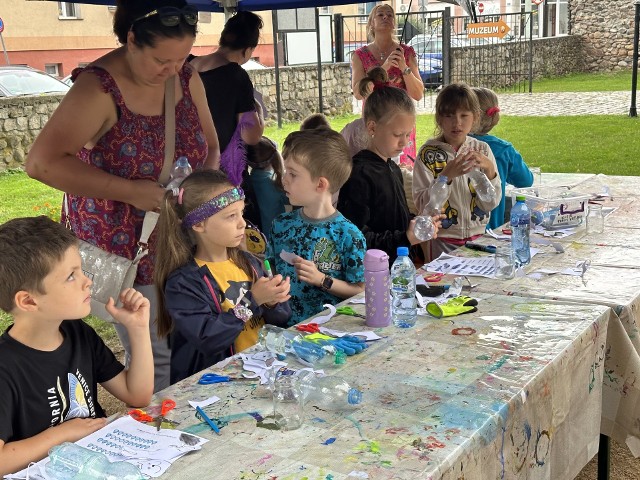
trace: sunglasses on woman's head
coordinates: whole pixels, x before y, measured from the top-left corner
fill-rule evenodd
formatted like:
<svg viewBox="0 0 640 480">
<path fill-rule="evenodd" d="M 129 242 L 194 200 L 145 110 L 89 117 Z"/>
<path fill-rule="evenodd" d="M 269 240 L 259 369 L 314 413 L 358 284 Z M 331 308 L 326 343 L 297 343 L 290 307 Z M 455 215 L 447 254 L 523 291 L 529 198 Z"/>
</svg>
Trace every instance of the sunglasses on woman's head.
<svg viewBox="0 0 640 480">
<path fill-rule="evenodd" d="M 137 23 L 153 16 L 158 15 L 160 21 L 163 26 L 172 27 L 179 25 L 181 18 L 189 25 L 194 27 L 198 22 L 198 10 L 191 6 L 186 6 L 181 9 L 174 7 L 161 7 L 135 19 L 132 23 L 132 27 Z"/>
</svg>

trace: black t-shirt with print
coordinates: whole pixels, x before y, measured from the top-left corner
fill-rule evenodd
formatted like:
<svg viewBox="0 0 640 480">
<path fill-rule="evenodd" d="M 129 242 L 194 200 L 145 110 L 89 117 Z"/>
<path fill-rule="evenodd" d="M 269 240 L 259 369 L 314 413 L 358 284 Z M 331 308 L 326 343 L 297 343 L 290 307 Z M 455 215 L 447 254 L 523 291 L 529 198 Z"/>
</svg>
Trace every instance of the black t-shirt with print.
<svg viewBox="0 0 640 480">
<path fill-rule="evenodd" d="M 64 421 L 79 417 L 105 417 L 104 412 L 97 399 L 97 384 L 110 380 L 123 370 L 123 366 L 92 328 L 80 320 L 62 322 L 60 329 L 64 339 L 60 347 L 50 352 L 33 349 L 13 339 L 8 333 L 11 327 L 0 336 L 0 440 L 7 442 L 29 438 Z"/>
</svg>

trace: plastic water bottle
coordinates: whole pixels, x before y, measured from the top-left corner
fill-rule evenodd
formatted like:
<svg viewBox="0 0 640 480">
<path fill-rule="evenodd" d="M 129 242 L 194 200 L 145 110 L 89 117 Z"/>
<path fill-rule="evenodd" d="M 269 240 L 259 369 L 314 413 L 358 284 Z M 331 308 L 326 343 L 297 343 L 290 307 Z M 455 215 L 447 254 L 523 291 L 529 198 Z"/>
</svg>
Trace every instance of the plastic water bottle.
<svg viewBox="0 0 640 480">
<path fill-rule="evenodd" d="M 392 315 L 392 320 L 395 326 L 402 328 L 407 328 L 415 325 L 417 316 L 417 304 L 415 294 L 416 289 L 415 280 L 416 269 L 412 262 L 408 256 L 409 252 L 407 247 L 398 247 L 397 252 L 397 257 L 391 268 Z"/>
<path fill-rule="evenodd" d="M 258 343 L 266 350 L 275 353 L 281 361 L 286 357 L 288 353 L 293 353 L 302 363 L 317 367 L 323 367 L 330 366 L 337 363 L 342 363 L 340 355 L 336 356 L 337 352 L 336 348 L 331 345 L 318 345 L 304 340 L 302 335 L 294 331 L 288 330 L 269 324 L 265 324 L 260 330 L 258 334 Z"/>
<path fill-rule="evenodd" d="M 485 174 L 480 170 L 476 168 L 467 173 L 470 178 L 479 199 L 484 202 L 490 202 L 494 198 L 496 193 L 495 189 Z"/>
<path fill-rule="evenodd" d="M 186 156 L 180 156 L 175 162 L 171 170 L 169 183 L 167 184 L 166 189 L 170 190 L 174 188 L 179 188 L 180 185 L 185 178 L 192 173 L 192 168 Z"/>
<path fill-rule="evenodd" d="M 104 454 L 90 450 L 69 442 L 66 442 L 60 445 L 52 447 L 49 452 L 49 462 L 45 467 L 47 475 L 54 480 L 67 480 L 76 478 L 86 480 L 141 480 L 145 478 L 136 466 L 130 463 L 122 461 L 118 462 L 110 462 Z"/>
<path fill-rule="evenodd" d="M 430 199 L 427 205 L 425 206 L 421 215 L 417 217 L 414 227 L 414 235 L 422 242 L 429 240 L 435 235 L 436 228 L 431 217 L 440 214 L 444 203 L 448 200 L 450 193 L 450 189 L 447 176 L 440 175 L 430 189 L 429 197 Z"/>
<path fill-rule="evenodd" d="M 374 249 L 370 249 L 365 252 L 364 261 L 365 295 L 365 314 L 366 318 L 365 323 L 368 327 L 376 328 L 389 326 L 391 319 L 391 307 L 389 299 L 390 287 L 389 257 L 385 251 Z"/>
<path fill-rule="evenodd" d="M 429 201 L 423 211 L 422 215 L 428 215 L 429 217 L 440 214 L 444 205 L 450 196 L 450 187 L 448 184 L 448 177 L 444 175 L 439 175 L 435 182 L 431 187 L 429 191 Z"/>
<path fill-rule="evenodd" d="M 427 215 L 424 211 L 423 214 L 416 217 L 414 227 L 414 234 L 419 241 L 423 242 L 427 241 L 434 237 L 436 229 L 435 225 L 431 217 Z"/>
<path fill-rule="evenodd" d="M 336 410 L 353 408 L 361 403 L 362 399 L 362 392 L 358 389 L 351 386 L 344 378 L 337 376 L 328 376 L 320 377 L 311 371 L 300 371 L 298 374 L 300 391 L 301 390 L 305 405 L 312 405 L 322 409 L 331 410 Z"/>
<path fill-rule="evenodd" d="M 511 239 L 515 262 L 517 267 L 523 266 L 529 264 L 531 259 L 530 250 L 530 241 L 529 236 L 530 230 L 531 214 L 530 210 L 526 204 L 524 196 L 516 196 L 516 203 L 511 210 L 510 219 L 511 235 Z"/>
</svg>

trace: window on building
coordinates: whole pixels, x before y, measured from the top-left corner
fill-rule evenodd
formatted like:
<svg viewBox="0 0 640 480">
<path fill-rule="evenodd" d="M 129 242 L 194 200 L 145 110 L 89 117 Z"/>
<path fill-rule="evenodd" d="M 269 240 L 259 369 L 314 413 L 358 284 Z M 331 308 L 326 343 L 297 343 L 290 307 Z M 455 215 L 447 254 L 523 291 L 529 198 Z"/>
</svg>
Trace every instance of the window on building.
<svg viewBox="0 0 640 480">
<path fill-rule="evenodd" d="M 61 76 L 62 69 L 62 65 L 58 63 L 53 63 L 55 64 L 45 64 L 45 72 L 50 75 L 57 77 Z"/>
<path fill-rule="evenodd" d="M 59 18 L 62 19 L 77 19 L 81 18 L 80 15 L 80 9 L 78 4 L 67 2 L 58 2 Z"/>
<path fill-rule="evenodd" d="M 530 30 L 529 18 L 533 24 L 532 33 L 533 38 L 537 38 L 540 37 L 540 14 L 542 10 L 541 6 L 531 2 L 531 16 L 525 15 L 528 10 L 529 0 L 521 0 L 521 13 L 520 30 L 519 35 L 528 38 Z"/>
<path fill-rule="evenodd" d="M 551 37 L 569 34 L 568 21 L 569 19 L 568 0 L 546 0 L 544 5 L 543 32 L 545 37 Z"/>
<path fill-rule="evenodd" d="M 365 3 L 359 3 L 358 6 L 358 14 L 363 16 L 366 15 L 367 17 L 378 2 L 367 2 Z M 367 23 L 368 18 L 362 17 L 361 16 L 358 20 L 359 23 Z"/>
</svg>

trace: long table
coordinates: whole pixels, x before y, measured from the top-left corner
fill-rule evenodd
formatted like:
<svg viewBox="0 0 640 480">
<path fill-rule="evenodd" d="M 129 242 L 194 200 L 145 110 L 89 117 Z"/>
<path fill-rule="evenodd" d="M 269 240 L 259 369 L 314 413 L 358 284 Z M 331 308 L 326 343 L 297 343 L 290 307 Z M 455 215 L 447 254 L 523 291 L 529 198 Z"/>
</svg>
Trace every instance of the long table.
<svg viewBox="0 0 640 480">
<path fill-rule="evenodd" d="M 574 305 L 489 294 L 480 296 L 479 312 L 443 320 L 422 316 L 415 327 L 405 331 L 392 326 L 377 330 L 384 338 L 328 374 L 342 376 L 363 389 L 364 401 L 360 408 L 336 414 L 307 405 L 305 425 L 297 431 L 283 432 L 274 430 L 272 404 L 269 392 L 257 383 L 237 382 L 204 387 L 196 382 L 203 371 L 159 393 L 157 398 L 173 397 L 178 405 L 171 418 L 180 422 L 179 428 L 211 439 L 200 452 L 180 459 L 162 478 L 182 479 L 203 478 L 237 479 L 262 478 L 294 479 L 313 478 L 425 479 L 492 478 L 573 479 L 598 450 L 606 333 L 611 314 L 608 307 L 596 305 Z M 204 410 L 223 425 L 221 437 L 214 434 L 196 418 L 187 400 L 201 400 L 215 394 L 223 399 Z M 353 331 L 362 330 L 361 321 L 339 315 L 330 322 L 332 328 Z M 222 368 L 207 370 L 232 375 L 240 374 L 241 364 L 235 359 Z"/>
<path fill-rule="evenodd" d="M 587 255 L 593 261 L 584 278 L 553 276 L 538 282 L 525 277 L 505 282 L 482 278 L 470 293 L 480 301 L 477 312 L 440 320 L 421 315 L 415 328 L 406 330 L 390 327 L 376 330 L 384 338 L 326 374 L 342 376 L 362 389 L 365 397 L 360 408 L 336 414 L 307 405 L 305 423 L 301 429 L 285 433 L 275 429 L 270 392 L 257 383 L 239 382 L 206 386 L 196 384 L 203 371 L 157 394 L 156 401 L 170 396 L 178 402 L 171 418 L 180 422 L 179 428 L 211 439 L 200 452 L 181 458 L 162 478 L 269 479 L 486 479 L 490 478 L 573 479 L 597 451 L 600 431 L 633 445 L 639 408 L 635 374 L 640 366 L 637 325 L 640 273 L 636 230 L 611 215 L 602 238 L 595 239 L 581 234 L 563 241 L 565 254 L 545 252 L 535 257 L 531 269 L 544 265 L 569 265 Z M 640 190 L 640 185 L 594 175 L 553 177 L 543 173 L 543 182 L 599 190 L 604 180 L 622 205 L 617 214 L 630 212 L 637 216 L 633 195 Z M 217 395 L 222 399 L 204 410 L 224 427 L 219 437 L 195 417 L 187 400 L 199 400 Z M 355 331 L 364 329 L 360 320 L 337 315 L 328 325 L 338 330 Z M 236 376 L 242 370 L 239 359 L 207 370 Z M 624 252 L 620 236 L 610 233 L 615 228 L 628 238 L 634 252 Z M 608 265 L 611 255 L 619 262 L 617 266 Z"/>
</svg>

